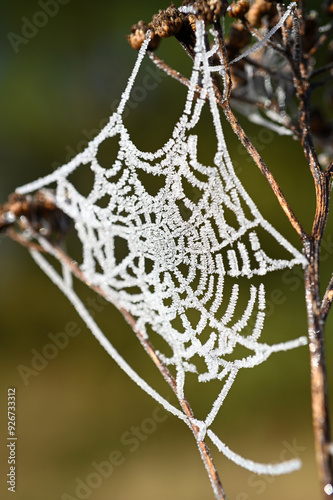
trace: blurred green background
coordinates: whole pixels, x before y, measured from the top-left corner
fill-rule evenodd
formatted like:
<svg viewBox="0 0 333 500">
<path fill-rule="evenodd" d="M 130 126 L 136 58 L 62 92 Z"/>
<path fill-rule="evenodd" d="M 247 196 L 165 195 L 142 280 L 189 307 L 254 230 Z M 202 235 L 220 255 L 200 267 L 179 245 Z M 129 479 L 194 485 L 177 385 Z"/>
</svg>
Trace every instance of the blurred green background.
<svg viewBox="0 0 333 500">
<path fill-rule="evenodd" d="M 2 236 L 0 242 L 0 326 L 1 332 L 0 439 L 1 499 L 11 498 L 6 486 L 7 462 L 7 388 L 15 386 L 17 394 L 17 500 L 41 500 L 83 498 L 94 500 L 170 499 L 197 500 L 213 498 L 208 479 L 189 429 L 173 416 L 164 419 L 155 402 L 135 385 L 106 354 L 80 320 L 70 304 L 32 261 L 27 251 Z M 125 37 L 131 25 L 141 19 L 148 21 L 158 9 L 167 7 L 167 2 L 109 2 L 50 2 L 59 12 L 41 16 L 43 1 L 2 2 L 0 13 L 0 90 L 1 110 L 0 133 L 0 203 L 17 187 L 46 174 L 84 148 L 116 106 L 136 58 Z M 276 355 L 263 365 L 248 372 L 241 372 L 224 406 L 215 428 L 225 443 L 241 455 L 262 462 L 276 461 L 296 455 L 303 461 L 303 469 L 293 474 L 276 478 L 255 476 L 231 463 L 212 449 L 228 498 L 235 500 L 319 499 L 313 451 L 309 386 L 308 351 L 304 349 Z M 280 138 L 242 120 L 251 138 L 256 141 L 264 158 L 274 172 L 294 210 L 309 230 L 314 209 L 314 192 L 308 169 L 297 144 L 288 138 Z M 153 150 L 162 145 L 182 111 L 186 91 L 176 82 L 158 76 L 158 87 L 135 101 L 125 122 L 139 147 Z M 271 343 L 307 334 L 301 272 L 272 273 L 266 280 L 270 311 L 263 340 Z M 268 186 L 226 125 L 225 132 L 230 151 L 241 180 L 265 217 L 299 248 L 298 241 Z M 109 337 L 133 366 L 168 397 L 168 390 L 118 311 L 95 303 L 95 317 Z M 32 358 L 50 343 L 49 335 L 64 331 L 69 322 L 74 322 L 80 332 L 43 367 L 24 378 L 19 374 L 26 368 L 32 368 Z M 191 65 L 173 39 L 162 44 L 158 54 L 188 76 Z M 331 223 L 329 219 L 323 255 L 323 287 L 329 279 L 333 249 Z M 214 398 L 216 387 L 206 384 L 201 392 L 193 391 L 194 408 L 206 405 Z M 117 464 L 100 482 L 96 477 L 96 463 L 108 461 L 113 452 Z M 327 326 L 327 346 L 330 387 L 333 383 L 331 365 L 332 355 L 331 320 Z M 85 303 L 95 300 L 93 292 L 82 286 L 81 294 Z M 211 153 L 208 128 L 198 140 Z M 93 481 L 98 481 L 93 487 L 76 492 L 77 485 Z M 35 33 L 24 27 L 32 21 L 40 25 Z M 142 72 L 148 71 L 150 61 L 144 61 Z M 25 40 L 13 37 L 29 34 Z"/>
</svg>

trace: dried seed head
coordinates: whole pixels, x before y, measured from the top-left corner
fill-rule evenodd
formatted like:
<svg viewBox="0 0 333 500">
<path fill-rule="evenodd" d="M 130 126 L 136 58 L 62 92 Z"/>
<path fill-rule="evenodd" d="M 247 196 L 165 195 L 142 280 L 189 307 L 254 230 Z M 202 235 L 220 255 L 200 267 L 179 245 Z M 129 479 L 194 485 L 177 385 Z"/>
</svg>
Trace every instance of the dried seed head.
<svg viewBox="0 0 333 500">
<path fill-rule="evenodd" d="M 131 27 L 131 34 L 126 37 L 131 46 L 135 50 L 139 50 L 144 42 L 148 28 L 147 24 L 141 20 L 136 24 Z M 151 39 L 149 44 L 148 49 L 152 51 L 156 50 L 161 40 L 152 30 Z"/>
<path fill-rule="evenodd" d="M 188 18 L 187 19 L 190 26 L 193 32 L 195 33 L 196 29 L 196 17 L 193 15 L 188 15 Z"/>
<path fill-rule="evenodd" d="M 228 12 L 230 17 L 240 19 L 244 17 L 244 15 L 248 12 L 250 5 L 250 4 L 248 0 L 240 0 L 236 2 L 234 2 L 229 6 Z"/>
<path fill-rule="evenodd" d="M 229 4 L 228 0 L 184 0 L 182 5 L 185 6 L 191 5 L 195 8 L 197 15 L 198 19 L 204 19 L 206 26 L 213 23 L 226 14 Z"/>
<path fill-rule="evenodd" d="M 259 27 L 262 25 L 262 19 L 267 16 L 270 21 L 273 18 L 277 15 L 277 11 L 276 4 L 268 2 L 265 0 L 255 0 L 251 6 L 247 14 L 247 18 L 249 23 L 254 26 Z"/>
<path fill-rule="evenodd" d="M 56 205 L 54 192 L 47 189 L 43 189 L 32 195 L 23 195 L 15 193 L 9 196 L 7 203 L 0 207 L 0 231 L 5 230 L 14 224 L 18 226 L 21 231 L 29 227 L 37 233 L 52 241 L 60 242 L 73 227 L 72 220 Z"/>
<path fill-rule="evenodd" d="M 154 15 L 150 24 L 156 34 L 161 38 L 166 38 L 177 35 L 177 34 L 181 29 L 183 25 L 184 18 L 183 14 L 179 12 L 177 8 L 176 9 L 173 4 L 169 7 L 165 11 L 159 10 L 158 14 Z"/>
</svg>

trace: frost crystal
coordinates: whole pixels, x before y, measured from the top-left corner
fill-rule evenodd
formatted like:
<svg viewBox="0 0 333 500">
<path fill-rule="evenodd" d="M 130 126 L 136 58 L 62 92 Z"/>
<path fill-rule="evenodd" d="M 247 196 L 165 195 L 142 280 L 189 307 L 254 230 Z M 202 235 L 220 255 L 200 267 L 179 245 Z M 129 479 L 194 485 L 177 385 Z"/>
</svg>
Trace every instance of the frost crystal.
<svg viewBox="0 0 333 500">
<path fill-rule="evenodd" d="M 200 383 L 215 379 L 221 381 L 221 391 L 204 420 L 197 423 L 223 453 L 236 462 L 253 471 L 278 474 L 299 468 L 299 461 L 266 466 L 241 458 L 233 452 L 209 429 L 240 369 L 253 367 L 263 362 L 274 352 L 290 349 L 305 343 L 304 338 L 281 344 L 270 345 L 259 342 L 265 319 L 265 289 L 264 276 L 269 272 L 304 263 L 304 257 L 264 219 L 236 176 L 225 142 L 212 84 L 212 73 L 221 71 L 221 62 L 215 66 L 210 62 L 220 57 L 217 44 L 206 53 L 203 22 L 197 20 L 195 58 L 185 109 L 175 126 L 171 137 L 162 148 L 153 153 L 143 152 L 136 147 L 124 125 L 122 115 L 149 41 L 149 34 L 139 53 L 137 61 L 117 111 L 111 117 L 107 125 L 82 153 L 50 175 L 18 189 L 19 193 L 27 193 L 55 183 L 57 205 L 73 220 L 83 248 L 81 269 L 90 285 L 101 287 L 110 302 L 130 313 L 136 321 L 135 329 L 149 339 L 153 331 L 167 343 L 171 352 L 160 352 L 161 359 L 175 373 L 180 398 L 184 393 L 187 372 L 195 373 Z M 113 358 L 136 382 L 169 410 L 186 421 L 184 414 L 161 397 L 126 364 L 100 330 L 75 293 L 68 268 L 61 277 L 38 252 L 32 251 L 33 258 L 70 299 L 93 333 Z M 204 165 L 197 160 L 197 137 L 193 130 L 200 120 L 202 109 L 208 100 L 217 140 L 217 147 L 213 166 Z M 87 197 L 82 196 L 70 180 L 70 174 L 87 164 L 94 175 L 94 185 Z M 100 146 L 111 137 L 117 137 L 119 148 L 116 160 L 110 168 L 103 168 L 96 159 Z M 262 247 L 268 237 L 275 241 L 275 245 L 287 256 L 283 259 L 271 258 Z M 145 179 L 159 179 L 157 192 L 151 193 Z M 41 237 L 40 242 L 53 255 L 55 250 Z M 239 347 L 248 354 L 237 359 L 234 351 Z M 106 196 L 108 201 L 103 209 L 98 202 Z M 198 97 L 198 85 L 203 88 Z"/>
</svg>

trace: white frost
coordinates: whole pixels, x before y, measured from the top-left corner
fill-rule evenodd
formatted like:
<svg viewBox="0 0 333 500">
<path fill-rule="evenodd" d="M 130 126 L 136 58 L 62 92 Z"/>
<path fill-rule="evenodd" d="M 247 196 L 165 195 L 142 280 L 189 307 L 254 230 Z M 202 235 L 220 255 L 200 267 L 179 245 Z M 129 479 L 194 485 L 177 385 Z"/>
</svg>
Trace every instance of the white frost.
<svg viewBox="0 0 333 500">
<path fill-rule="evenodd" d="M 265 361 L 272 353 L 293 348 L 304 343 L 304 338 L 270 346 L 259 342 L 265 319 L 265 289 L 264 276 L 269 272 L 304 263 L 304 257 L 264 219 L 236 176 L 225 141 L 212 83 L 212 73 L 220 69 L 222 61 L 212 66 L 208 56 L 220 54 L 216 43 L 207 55 L 204 36 L 205 30 L 203 21 L 197 21 L 197 39 L 192 77 L 184 110 L 170 138 L 163 147 L 153 153 L 143 152 L 136 147 L 124 125 L 122 115 L 149 42 L 148 34 L 118 108 L 104 128 L 82 153 L 53 173 L 18 189 L 22 194 L 56 183 L 56 204 L 74 220 L 76 230 L 82 244 L 82 270 L 90 284 L 101 287 L 110 302 L 128 311 L 137 321 L 137 328 L 148 338 L 150 328 L 161 336 L 171 349 L 172 356 L 161 353 L 162 360 L 177 374 L 178 394 L 183 397 L 187 372 L 196 373 L 200 383 L 215 379 L 221 381 L 221 390 L 201 426 L 206 431 L 213 422 L 236 377 L 239 370 L 256 366 Z M 75 293 L 69 269 L 65 269 L 61 277 L 37 251 L 31 253 L 37 263 L 70 300 L 97 339 L 108 353 L 135 382 L 173 414 L 185 421 L 187 417 L 163 398 L 133 371 L 108 341 Z M 208 99 L 217 142 L 214 165 L 202 165 L 197 158 L 197 136 L 192 132 Z M 256 466 L 232 452 L 208 429 L 208 434 L 220 450 L 237 463 L 252 470 L 275 474 L 298 468 L 295 461 L 279 466 Z M 81 196 L 68 176 L 83 165 L 89 165 L 96 179 L 88 196 Z M 98 147 L 110 137 L 117 137 L 119 150 L 114 164 L 106 168 L 98 163 Z M 284 260 L 271 258 L 262 249 L 267 234 L 287 256 Z M 163 179 L 160 189 L 152 195 L 142 179 L 143 174 L 152 182 Z M 249 352 L 244 358 L 229 361 L 229 357 L 240 346 Z M 107 194 L 109 203 L 103 209 L 98 202 Z M 253 275 L 261 278 L 257 287 L 250 282 Z M 195 101 L 196 90 L 201 81 L 204 87 Z M 204 370 L 195 363 L 199 356 L 204 362 Z M 176 317 L 181 324 L 180 332 L 173 326 Z M 239 295 L 248 300 L 245 306 L 240 306 Z M 48 243 L 40 236 L 41 245 Z M 240 285 L 239 277 L 247 279 Z M 123 250 L 119 254 L 119 241 Z M 197 312 L 195 321 L 192 310 Z"/>
</svg>

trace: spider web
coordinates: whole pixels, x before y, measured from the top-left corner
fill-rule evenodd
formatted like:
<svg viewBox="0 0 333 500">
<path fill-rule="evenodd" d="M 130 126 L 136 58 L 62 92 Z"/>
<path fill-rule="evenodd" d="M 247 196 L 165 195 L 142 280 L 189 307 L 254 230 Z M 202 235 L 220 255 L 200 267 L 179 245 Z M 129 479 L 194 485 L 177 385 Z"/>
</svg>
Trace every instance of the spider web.
<svg viewBox="0 0 333 500">
<path fill-rule="evenodd" d="M 82 244 L 82 261 L 80 267 L 90 285 L 100 287 L 109 301 L 121 309 L 129 312 L 136 321 L 135 329 L 148 339 L 154 334 L 163 339 L 169 347 L 169 352 L 159 351 L 160 358 L 176 376 L 179 397 L 184 397 L 187 372 L 196 375 L 199 382 L 221 380 L 221 390 L 204 420 L 196 420 L 203 438 L 207 433 L 218 449 L 235 462 L 258 473 L 277 474 L 298 469 L 301 462 L 294 460 L 274 465 L 257 464 L 232 452 L 210 428 L 240 370 L 256 366 L 265 361 L 272 353 L 293 348 L 306 343 L 305 337 L 270 346 L 259 341 L 265 318 L 265 274 L 304 263 L 304 257 L 264 219 L 236 176 L 225 142 L 212 82 L 212 74 L 223 70 L 217 42 L 208 50 L 205 44 L 205 29 L 202 21 L 197 21 L 195 56 L 190 85 L 184 110 L 173 130 L 172 137 L 154 153 L 140 151 L 133 142 L 123 122 L 123 112 L 149 43 L 149 35 L 139 52 L 138 58 L 118 108 L 104 128 L 83 152 L 48 176 L 19 188 L 18 192 L 24 194 L 49 186 L 56 186 L 56 204 L 75 222 L 75 229 Z M 62 274 L 57 272 L 39 252 L 31 251 L 33 258 L 71 301 L 92 332 L 107 351 L 135 382 L 172 413 L 188 423 L 187 416 L 167 401 L 143 380 L 117 352 L 90 315 L 75 292 L 70 268 L 63 265 Z M 208 100 L 217 140 L 217 147 L 213 166 L 201 164 L 197 158 L 197 136 L 193 132 L 200 119 L 203 107 Z M 70 174 L 87 166 L 94 175 L 93 189 L 86 197 L 80 194 L 70 179 Z M 100 146 L 111 137 L 118 139 L 118 153 L 113 165 L 108 170 L 99 164 L 97 157 Z M 157 193 L 151 194 L 142 180 L 142 174 L 164 181 Z M 263 244 L 267 239 L 273 239 L 278 250 L 287 256 L 278 260 L 263 249 Z M 40 244 L 57 258 L 54 248 L 41 235 Z M 234 353 L 239 346 L 245 349 L 248 355 L 238 358 Z M 109 203 L 103 209 L 99 202 L 106 197 Z M 123 252 L 119 258 L 119 245 Z"/>
</svg>

